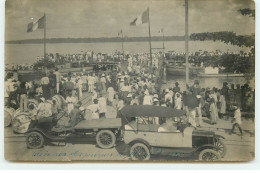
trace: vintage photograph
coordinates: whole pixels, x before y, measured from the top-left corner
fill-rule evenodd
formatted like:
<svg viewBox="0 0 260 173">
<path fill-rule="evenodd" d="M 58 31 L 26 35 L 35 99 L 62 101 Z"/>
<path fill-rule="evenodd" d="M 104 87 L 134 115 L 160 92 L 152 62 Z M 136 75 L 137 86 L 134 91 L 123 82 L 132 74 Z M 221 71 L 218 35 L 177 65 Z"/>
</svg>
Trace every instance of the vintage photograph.
<svg viewBox="0 0 260 173">
<path fill-rule="evenodd" d="M 255 5 L 253 0 L 5 0 L 5 33 L 4 116 L 4 139 L 5 159 L 11 161 L 50 162 L 54 161 L 117 162 L 126 162 L 130 163 L 141 162 L 203 162 L 246 162 L 254 160 L 255 156 Z"/>
</svg>

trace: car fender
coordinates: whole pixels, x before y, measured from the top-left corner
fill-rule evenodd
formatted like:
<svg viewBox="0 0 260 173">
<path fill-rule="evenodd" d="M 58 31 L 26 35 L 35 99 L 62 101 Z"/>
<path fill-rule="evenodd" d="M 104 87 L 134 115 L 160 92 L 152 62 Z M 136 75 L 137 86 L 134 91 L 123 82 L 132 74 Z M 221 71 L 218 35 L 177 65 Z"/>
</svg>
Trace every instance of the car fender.
<svg viewBox="0 0 260 173">
<path fill-rule="evenodd" d="M 42 129 L 36 128 L 32 128 L 30 129 L 25 133 L 28 134 L 32 132 L 37 132 L 41 133 L 45 138 L 47 135 Z"/>
<path fill-rule="evenodd" d="M 45 139 L 50 139 L 51 141 L 54 137 L 50 135 L 41 129 L 39 128 L 30 128 L 32 129 L 28 130 L 26 134 L 30 133 L 31 132 L 38 132 L 42 134 Z"/>
<path fill-rule="evenodd" d="M 135 144 L 136 143 L 142 143 L 145 144 L 149 149 L 151 147 L 149 143 L 145 140 L 140 138 L 138 138 L 134 140 L 129 143 L 130 146 Z"/>
<path fill-rule="evenodd" d="M 219 139 L 223 138 L 221 139 L 225 139 L 226 138 L 220 135 L 215 134 L 215 138 Z"/>
<path fill-rule="evenodd" d="M 207 144 L 200 146 L 194 151 L 201 151 L 205 149 L 216 149 L 217 150 L 218 149 L 215 145 L 211 144 Z"/>
</svg>

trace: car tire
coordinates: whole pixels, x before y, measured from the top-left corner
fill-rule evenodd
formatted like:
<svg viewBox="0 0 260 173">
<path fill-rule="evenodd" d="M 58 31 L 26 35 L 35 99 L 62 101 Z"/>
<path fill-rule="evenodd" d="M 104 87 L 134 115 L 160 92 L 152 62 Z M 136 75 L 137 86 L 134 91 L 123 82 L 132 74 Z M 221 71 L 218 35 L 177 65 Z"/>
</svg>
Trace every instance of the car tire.
<svg viewBox="0 0 260 173">
<path fill-rule="evenodd" d="M 99 147 L 105 149 L 111 148 L 115 145 L 116 139 L 115 135 L 112 131 L 108 130 L 102 130 L 98 132 L 96 136 L 96 142 Z"/>
<path fill-rule="evenodd" d="M 42 134 L 38 132 L 31 132 L 27 134 L 26 137 L 26 143 L 28 148 L 33 149 L 38 149 L 43 147 L 44 143 L 44 138 Z"/>
<path fill-rule="evenodd" d="M 216 149 L 216 150 L 219 154 L 221 157 L 222 159 L 226 154 L 226 149 L 227 151 L 226 146 L 222 139 L 216 139 L 216 140 L 215 146 L 220 149 Z"/>
<path fill-rule="evenodd" d="M 149 149 L 145 144 L 141 143 L 136 143 L 132 145 L 130 151 L 130 155 L 132 160 L 149 160 L 150 158 L 150 151 Z"/>
<path fill-rule="evenodd" d="M 210 149 L 205 149 L 201 151 L 199 155 L 199 160 L 202 161 L 219 161 L 221 157 L 217 151 Z"/>
</svg>

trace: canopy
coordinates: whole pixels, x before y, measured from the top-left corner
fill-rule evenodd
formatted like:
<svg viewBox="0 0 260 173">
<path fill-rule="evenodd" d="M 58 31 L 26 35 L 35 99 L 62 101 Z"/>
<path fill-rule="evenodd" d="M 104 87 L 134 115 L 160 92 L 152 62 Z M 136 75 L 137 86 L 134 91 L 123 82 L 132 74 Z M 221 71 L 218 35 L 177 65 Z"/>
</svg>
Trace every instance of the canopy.
<svg viewBox="0 0 260 173">
<path fill-rule="evenodd" d="M 128 117 L 139 117 L 143 116 L 154 117 L 175 117 L 185 115 L 186 112 L 182 110 L 173 109 L 168 107 L 157 106 L 151 105 L 135 105 L 133 106 L 126 106 L 119 111 L 119 115 L 121 116 Z"/>
</svg>

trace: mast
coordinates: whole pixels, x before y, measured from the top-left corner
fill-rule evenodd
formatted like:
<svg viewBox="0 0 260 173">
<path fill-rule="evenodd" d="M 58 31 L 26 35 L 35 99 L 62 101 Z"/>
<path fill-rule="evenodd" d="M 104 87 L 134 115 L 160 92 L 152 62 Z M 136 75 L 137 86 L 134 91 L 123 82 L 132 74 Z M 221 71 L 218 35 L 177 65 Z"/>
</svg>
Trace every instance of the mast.
<svg viewBox="0 0 260 173">
<path fill-rule="evenodd" d="M 152 77 L 153 80 L 152 67 L 152 52 L 151 43 L 151 39 L 150 24 L 149 9 L 148 7 L 148 22 L 149 26 L 148 24 L 149 30 L 149 41 L 150 55 L 150 62 L 151 60 L 150 65 L 150 73 Z"/>
<path fill-rule="evenodd" d="M 188 0 L 185 0 L 185 47 L 186 63 L 186 86 L 189 82 L 189 65 L 188 61 L 189 53 L 189 46 L 188 41 L 189 43 L 188 27 Z"/>
</svg>

